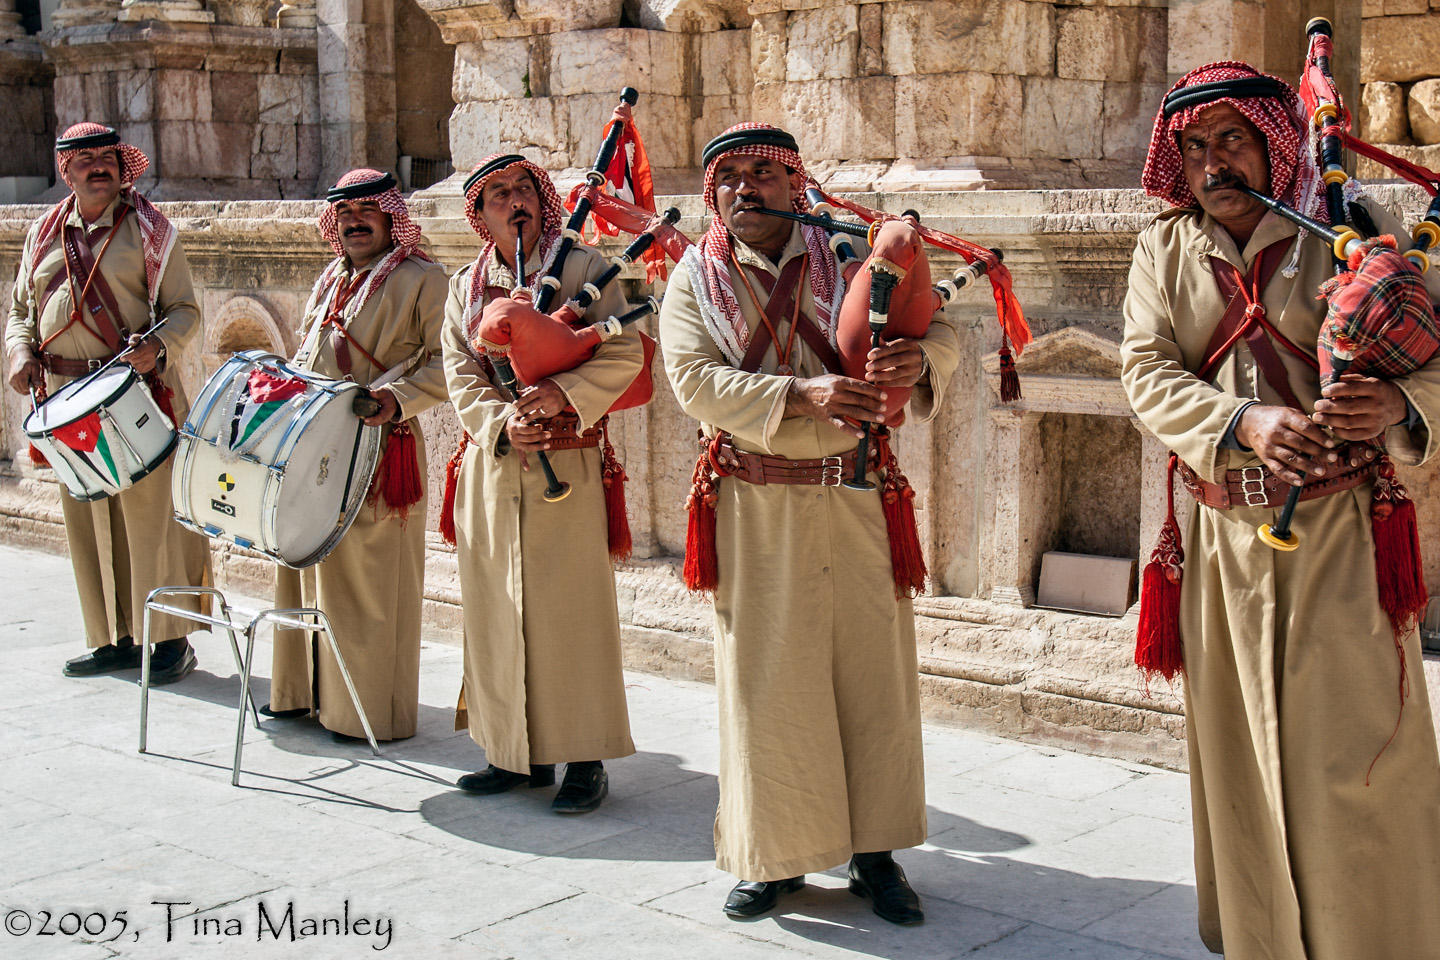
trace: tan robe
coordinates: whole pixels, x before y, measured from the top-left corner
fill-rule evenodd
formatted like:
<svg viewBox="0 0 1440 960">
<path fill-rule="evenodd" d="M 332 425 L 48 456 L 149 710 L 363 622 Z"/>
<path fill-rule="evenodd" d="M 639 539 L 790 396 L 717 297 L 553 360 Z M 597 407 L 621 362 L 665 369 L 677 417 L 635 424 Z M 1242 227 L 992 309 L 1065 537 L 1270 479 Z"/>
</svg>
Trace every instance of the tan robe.
<svg viewBox="0 0 1440 960">
<path fill-rule="evenodd" d="M 143 626 L 144 602 L 150 591 L 161 586 L 198 586 L 212 583 L 208 542 L 173 520 L 171 490 L 173 456 L 123 493 L 83 503 L 62 492 L 60 500 L 89 648 L 102 646 L 131 635 L 139 642 Z M 34 347 L 67 324 L 72 304 L 69 284 L 62 282 L 40 312 L 39 298 L 56 274 L 65 271 L 61 234 L 46 251 L 33 251 L 38 220 L 27 235 L 5 336 L 8 351 L 27 344 Z M 124 337 L 148 329 L 151 323 L 140 230 L 133 210 L 126 215 L 98 267 L 114 296 Z M 185 254 L 177 240 L 161 278 L 155 319 L 169 317 L 167 325 L 154 335 L 165 344 L 168 360 L 174 361 L 200 329 L 200 315 Z M 77 323 L 49 344 L 47 351 L 72 360 L 109 357 L 109 347 Z M 182 637 L 198 627 L 195 623 L 171 616 L 154 615 L 151 626 L 151 641 Z M 172 403 L 178 425 L 185 420 L 189 406 L 177 363 L 170 362 L 161 379 L 174 392 Z M 91 225 L 92 229 L 114 223 L 118 200 Z M 47 390 L 51 395 L 72 378 L 47 374 Z M 200 610 L 199 598 L 174 598 L 167 602 L 177 606 Z M 79 212 L 72 212 L 66 223 L 84 227 Z M 33 287 L 27 282 L 37 256 Z"/>
<path fill-rule="evenodd" d="M 717 508 L 718 588 L 715 594 L 716 674 L 720 712 L 720 798 L 714 833 L 718 867 L 746 880 L 774 880 L 828 868 L 856 853 L 896 849 L 923 843 L 926 832 L 917 658 L 911 602 L 895 598 L 889 546 L 879 493 L 813 485 L 758 485 L 721 478 Z M 739 449 L 803 460 L 854 451 L 857 441 L 822 420 L 785 415 L 785 399 L 792 377 L 776 375 L 778 362 L 773 344 L 757 373 L 741 372 L 726 359 L 706 328 L 694 290 L 704 280 L 682 263 L 666 292 L 659 323 L 667 373 L 684 412 L 700 420 L 706 435 L 728 430 Z M 909 416 L 921 422 L 933 418 L 958 359 L 956 330 L 938 314 L 922 344 L 931 370 L 913 392 Z M 785 262 L 806 252 L 797 227 L 778 266 L 737 241 L 736 258 L 777 276 Z M 800 378 L 825 374 L 819 358 L 796 336 L 791 363 Z M 750 331 L 761 330 L 759 317 L 732 265 L 732 282 Z M 802 282 L 801 312 L 815 316 L 808 282 Z"/>
<path fill-rule="evenodd" d="M 545 478 L 533 454 L 525 471 L 503 432 L 513 407 L 467 346 L 463 319 L 472 268 L 466 267 L 452 279 L 442 339 L 448 390 L 461 424 L 472 439 L 463 459 L 455 504 L 458 562 L 464 612 L 464 677 L 456 728 L 465 727 L 495 767 L 523 773 L 533 764 L 611 759 L 634 753 L 623 684 L 617 600 L 609 553 L 600 453 L 597 447 L 549 452 L 557 477 L 571 485 L 570 496 L 556 504 L 543 501 Z M 634 329 L 603 343 L 581 367 L 552 377 L 581 418 L 581 430 L 592 426 L 631 383 L 644 364 L 641 343 Z M 568 256 L 556 307 L 605 270 L 607 262 L 592 248 L 580 246 Z M 586 315 L 594 320 L 623 313 L 627 307 L 617 284 L 610 284 Z M 493 257 L 489 264 L 489 283 L 509 290 L 515 282 L 504 263 Z M 539 268 L 538 246 L 526 272 Z"/>
<path fill-rule="evenodd" d="M 302 571 L 276 566 L 276 605 L 285 607 L 316 606 L 327 614 L 377 740 L 403 739 L 416 733 L 424 567 L 426 498 L 410 506 L 403 516 L 377 496 L 363 504 L 357 519 L 335 550 L 323 562 Z M 394 270 L 345 328 L 384 367 L 377 368 L 351 344 L 352 379 L 366 385 L 390 367 L 413 359 L 406 375 L 388 386 L 415 435 L 422 489 L 426 483 L 425 445 L 417 415 L 445 399 L 444 374 L 439 343 L 447 281 L 441 265 L 410 258 Z M 299 632 L 278 631 L 274 647 L 271 704 L 274 709 L 314 708 L 317 693 L 319 720 L 325 728 L 358 737 L 365 734 L 328 644 L 309 642 Z M 337 379 L 342 377 L 328 327 L 322 328 L 325 296 L 302 320 L 303 339 L 297 358 L 301 367 Z"/>
<path fill-rule="evenodd" d="M 1201 935 L 1209 948 L 1234 960 L 1412 960 L 1440 951 L 1440 766 L 1415 632 L 1403 642 L 1411 692 L 1399 714 L 1400 664 L 1389 623 L 1378 601 L 1369 510 L 1371 485 L 1300 503 L 1293 522 L 1302 544 L 1294 553 L 1275 552 L 1257 540 L 1255 528 L 1280 512 L 1266 508 L 1197 509 L 1186 534 L 1181 618 Z M 1157 218 L 1139 236 L 1125 308 L 1122 381 L 1140 421 L 1203 476 L 1217 482 L 1225 469 L 1260 465 L 1254 454 L 1220 448 L 1221 439 L 1246 397 L 1281 404 L 1243 343 L 1224 360 L 1210 384 L 1194 377 L 1224 307 L 1207 259 L 1215 255 L 1244 270 L 1267 244 L 1297 232 L 1289 223 L 1268 215 L 1242 252 L 1215 221 L 1191 211 L 1170 211 Z M 1262 296 L 1269 317 L 1293 343 L 1314 346 L 1325 306 L 1313 298 L 1318 285 L 1331 274 L 1331 256 L 1322 241 L 1306 236 L 1297 277 L 1277 271 Z M 1433 456 L 1440 405 L 1440 362 L 1396 382 L 1423 418 L 1417 428 L 1390 427 L 1385 438 L 1396 461 L 1415 465 Z M 1308 412 L 1320 394 L 1317 374 L 1281 346 L 1290 384 Z M 1376 211 L 1381 231 L 1404 235 L 1392 218 Z M 1365 785 L 1367 770 L 1397 725 L 1398 731 Z"/>
</svg>

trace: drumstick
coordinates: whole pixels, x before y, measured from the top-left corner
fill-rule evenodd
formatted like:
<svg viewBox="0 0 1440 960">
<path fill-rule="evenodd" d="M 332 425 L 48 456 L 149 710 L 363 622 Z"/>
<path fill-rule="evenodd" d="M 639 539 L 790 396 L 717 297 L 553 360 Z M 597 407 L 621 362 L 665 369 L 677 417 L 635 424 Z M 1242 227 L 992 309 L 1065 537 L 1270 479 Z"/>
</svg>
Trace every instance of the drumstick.
<svg viewBox="0 0 1440 960">
<path fill-rule="evenodd" d="M 397 364 L 388 369 L 375 378 L 367 388 L 362 388 L 357 394 L 352 403 L 352 412 L 360 418 L 364 419 L 377 415 L 382 408 L 381 402 L 373 397 L 373 392 L 382 388 L 399 379 L 412 363 L 423 353 L 425 348 L 421 347 Z"/>
</svg>

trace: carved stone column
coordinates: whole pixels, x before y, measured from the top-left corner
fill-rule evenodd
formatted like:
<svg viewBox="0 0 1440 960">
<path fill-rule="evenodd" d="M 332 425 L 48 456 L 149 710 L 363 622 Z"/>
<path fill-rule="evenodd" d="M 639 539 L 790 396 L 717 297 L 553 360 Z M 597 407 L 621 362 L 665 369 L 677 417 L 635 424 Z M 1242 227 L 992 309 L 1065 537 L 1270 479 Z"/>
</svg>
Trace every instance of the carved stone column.
<svg viewBox="0 0 1440 960">
<path fill-rule="evenodd" d="M 989 598 L 993 601 L 1029 607 L 1035 600 L 1035 570 L 1044 544 L 1039 542 L 1038 531 L 1046 501 L 1040 489 L 1044 482 L 1045 468 L 1040 427 L 1043 413 L 1000 408 L 990 410 L 992 435 L 990 463 L 992 471 L 989 486 L 994 495 L 993 510 L 988 532 L 990 543 L 989 571 L 991 579 Z"/>
<path fill-rule="evenodd" d="M 27 36 L 21 24 L 21 17 L 16 10 L 16 0 L 0 0 L 0 38 L 4 39 Z"/>
</svg>

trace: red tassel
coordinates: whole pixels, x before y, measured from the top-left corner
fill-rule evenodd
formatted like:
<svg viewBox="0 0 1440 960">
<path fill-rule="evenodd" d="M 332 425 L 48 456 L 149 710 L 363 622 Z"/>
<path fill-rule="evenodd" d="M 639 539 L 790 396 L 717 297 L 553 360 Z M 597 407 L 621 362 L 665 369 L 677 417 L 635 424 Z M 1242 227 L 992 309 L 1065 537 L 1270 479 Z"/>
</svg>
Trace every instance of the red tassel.
<svg viewBox="0 0 1440 960">
<path fill-rule="evenodd" d="M 605 488 L 605 496 L 609 553 L 613 560 L 628 560 L 632 553 L 633 543 L 628 519 L 625 495 L 625 483 L 628 478 L 608 438 L 608 416 L 599 421 L 602 435 L 602 481 Z"/>
<path fill-rule="evenodd" d="M 461 438 L 454 453 L 449 460 L 446 467 L 446 480 L 439 520 L 439 532 L 443 540 L 451 546 L 455 546 L 457 537 L 454 513 L 456 496 L 458 485 L 458 475 L 466 449 L 471 441 L 468 433 L 462 431 Z"/>
<path fill-rule="evenodd" d="M 1387 456 L 1381 460 L 1374 488 L 1371 510 L 1377 581 L 1381 605 L 1386 612 L 1397 636 L 1408 634 L 1423 616 L 1428 602 L 1428 593 L 1424 580 L 1414 502 L 1395 475 L 1394 466 Z"/>
<path fill-rule="evenodd" d="M 377 493 L 382 496 L 387 507 L 398 512 L 403 520 L 408 517 L 408 508 L 421 500 L 424 492 L 419 473 L 415 436 L 408 424 L 401 423 L 391 429 L 370 495 L 372 501 Z"/>
<path fill-rule="evenodd" d="M 1008 339 L 1002 333 L 1002 342 L 999 350 L 1000 368 L 1000 397 L 1002 402 L 1008 403 L 1022 399 L 1021 386 Z"/>
<path fill-rule="evenodd" d="M 33 465 L 39 468 L 49 468 L 49 464 L 43 453 L 32 442 L 28 446 L 28 453 L 30 461 Z"/>
<path fill-rule="evenodd" d="M 158 373 L 153 372 L 146 376 L 146 382 L 150 389 L 152 396 L 162 413 L 178 428 L 180 424 L 176 419 L 173 404 L 174 391 L 165 383 Z"/>
<path fill-rule="evenodd" d="M 692 478 L 692 487 L 686 501 L 688 515 L 687 534 L 683 578 L 688 589 L 699 592 L 713 592 L 718 585 L 718 554 L 716 542 L 716 506 L 718 499 L 715 480 L 712 476 L 712 465 L 709 448 L 702 447 Z"/>
<path fill-rule="evenodd" d="M 1178 524 L 1175 517 L 1173 496 L 1174 474 L 1178 460 L 1173 452 L 1170 456 L 1167 480 L 1167 515 L 1154 550 L 1143 574 L 1135 660 L 1145 679 L 1147 689 L 1152 678 L 1157 674 L 1169 682 L 1183 670 L 1183 648 L 1180 634 L 1179 617 L 1184 556 Z"/>
<path fill-rule="evenodd" d="M 889 440 L 888 430 L 880 429 L 875 432 L 876 450 L 882 462 L 884 473 L 881 496 L 892 560 L 892 575 L 897 598 L 910 598 L 924 591 L 928 573 L 919 539 L 914 509 L 915 492 L 900 469 Z"/>
</svg>

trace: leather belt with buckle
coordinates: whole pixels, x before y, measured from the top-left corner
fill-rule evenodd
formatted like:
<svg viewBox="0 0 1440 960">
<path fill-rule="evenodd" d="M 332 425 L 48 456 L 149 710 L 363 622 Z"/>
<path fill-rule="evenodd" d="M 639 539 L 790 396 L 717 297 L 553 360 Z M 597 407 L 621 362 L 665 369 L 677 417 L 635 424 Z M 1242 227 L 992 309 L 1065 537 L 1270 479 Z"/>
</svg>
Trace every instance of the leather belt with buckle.
<svg viewBox="0 0 1440 960">
<path fill-rule="evenodd" d="M 1200 503 L 1218 509 L 1228 509 L 1238 506 L 1273 508 L 1281 507 L 1289 496 L 1290 485 L 1278 479 L 1265 466 L 1253 466 L 1225 471 L 1225 483 L 1217 484 L 1203 480 L 1181 460 L 1178 469 L 1180 478 L 1187 491 Z M 1307 501 L 1353 488 L 1373 478 L 1376 474 L 1379 454 L 1374 448 L 1363 444 L 1350 444 L 1337 449 L 1341 459 L 1333 466 L 1342 472 L 1307 480 L 1301 489 L 1300 500 Z"/>
<path fill-rule="evenodd" d="M 727 435 L 711 448 L 718 473 L 758 485 L 775 484 L 804 484 L 831 487 L 839 486 L 842 480 L 853 472 L 857 453 L 853 448 L 844 454 L 820 458 L 795 460 L 737 450 Z M 869 450 L 868 465 L 870 469 L 879 469 L 879 455 L 873 444 Z M 711 446 L 710 438 L 701 438 L 702 445 Z"/>
</svg>

